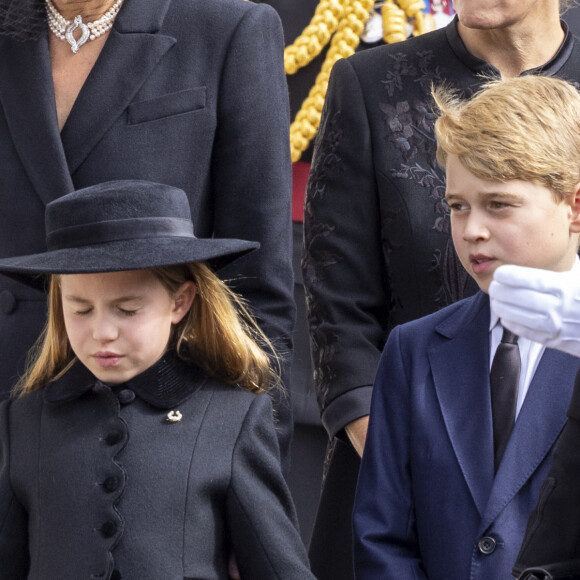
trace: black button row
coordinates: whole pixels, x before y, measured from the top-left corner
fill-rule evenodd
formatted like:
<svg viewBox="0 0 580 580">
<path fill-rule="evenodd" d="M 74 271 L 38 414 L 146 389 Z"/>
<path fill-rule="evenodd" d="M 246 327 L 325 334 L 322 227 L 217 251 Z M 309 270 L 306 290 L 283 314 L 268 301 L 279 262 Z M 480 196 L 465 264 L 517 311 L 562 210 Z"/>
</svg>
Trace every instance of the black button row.
<svg viewBox="0 0 580 580">
<path fill-rule="evenodd" d="M 122 441 L 124 436 L 123 432 L 121 431 L 113 431 L 107 435 L 105 439 L 106 443 L 111 446 L 115 445 Z"/>
<path fill-rule="evenodd" d="M 102 525 L 100 529 L 101 535 L 105 538 L 111 538 L 116 534 L 118 527 L 117 523 L 111 521 L 107 521 Z"/>
<path fill-rule="evenodd" d="M 120 478 L 119 478 L 115 476 L 109 476 L 111 477 L 107 477 L 103 483 L 103 487 L 107 493 L 111 493 L 118 489 L 118 488 L 120 484 Z"/>
<path fill-rule="evenodd" d="M 133 402 L 134 401 L 136 396 L 134 392 L 130 389 L 121 389 L 123 390 L 119 391 L 118 396 L 119 402 L 123 405 L 127 405 Z"/>
</svg>

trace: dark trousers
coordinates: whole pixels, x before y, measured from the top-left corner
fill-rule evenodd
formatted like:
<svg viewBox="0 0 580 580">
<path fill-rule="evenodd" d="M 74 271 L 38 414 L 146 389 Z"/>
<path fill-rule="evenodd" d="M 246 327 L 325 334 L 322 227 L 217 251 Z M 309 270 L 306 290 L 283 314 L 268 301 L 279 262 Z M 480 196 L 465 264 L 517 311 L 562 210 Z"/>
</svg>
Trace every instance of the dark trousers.
<svg viewBox="0 0 580 580">
<path fill-rule="evenodd" d="M 318 511 L 310 544 L 309 554 L 312 571 L 318 580 L 353 580 L 352 513 L 360 461 L 359 456 L 350 444 L 335 438 L 329 445 L 325 474 Z"/>
</svg>

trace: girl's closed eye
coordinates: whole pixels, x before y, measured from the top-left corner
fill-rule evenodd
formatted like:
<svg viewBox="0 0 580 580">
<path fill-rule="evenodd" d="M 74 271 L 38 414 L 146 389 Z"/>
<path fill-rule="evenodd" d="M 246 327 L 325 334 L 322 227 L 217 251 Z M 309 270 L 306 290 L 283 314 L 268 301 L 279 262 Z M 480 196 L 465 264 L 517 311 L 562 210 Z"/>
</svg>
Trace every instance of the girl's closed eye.
<svg viewBox="0 0 580 580">
<path fill-rule="evenodd" d="M 118 311 L 124 316 L 129 317 L 136 315 L 139 312 L 140 308 L 137 308 L 133 309 L 117 307 Z"/>
</svg>

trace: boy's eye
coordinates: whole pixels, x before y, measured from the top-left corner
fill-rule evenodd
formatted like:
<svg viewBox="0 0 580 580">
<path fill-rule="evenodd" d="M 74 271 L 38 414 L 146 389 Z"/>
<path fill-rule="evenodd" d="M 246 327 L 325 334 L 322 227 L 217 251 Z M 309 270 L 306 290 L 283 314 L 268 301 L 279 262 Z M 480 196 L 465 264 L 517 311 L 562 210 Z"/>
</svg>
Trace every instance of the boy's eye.
<svg viewBox="0 0 580 580">
<path fill-rule="evenodd" d="M 452 202 L 447 204 L 452 211 L 459 211 L 464 210 L 468 208 L 468 204 L 461 202 Z"/>
<path fill-rule="evenodd" d="M 498 201 L 494 201 L 490 202 L 490 207 L 493 209 L 502 209 L 508 207 L 510 207 L 510 204 L 506 202 Z"/>
</svg>

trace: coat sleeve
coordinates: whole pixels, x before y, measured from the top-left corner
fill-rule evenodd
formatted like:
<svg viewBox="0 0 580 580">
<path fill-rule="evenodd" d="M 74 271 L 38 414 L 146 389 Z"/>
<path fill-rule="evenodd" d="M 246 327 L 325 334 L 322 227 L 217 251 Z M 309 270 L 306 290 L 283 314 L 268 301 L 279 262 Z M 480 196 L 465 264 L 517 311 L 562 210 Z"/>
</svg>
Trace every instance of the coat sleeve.
<svg viewBox="0 0 580 580">
<path fill-rule="evenodd" d="M 261 242 L 260 249 L 242 258 L 220 272 L 222 278 L 231 280 L 231 286 L 248 301 L 260 325 L 283 358 L 282 379 L 288 385 L 295 312 L 293 293 L 291 212 L 291 166 L 289 144 L 289 109 L 287 88 L 283 66 L 283 38 L 280 19 L 269 5 L 251 5 L 244 13 L 231 41 L 221 78 L 217 116 L 218 121 L 212 159 L 212 178 L 215 196 L 214 211 L 214 236 L 219 237 L 239 238 Z M 288 456 L 292 429 L 291 409 L 286 398 L 275 402 L 278 421 L 277 431 L 283 460 Z"/>
<path fill-rule="evenodd" d="M 336 435 L 350 422 L 369 413 L 372 386 L 385 338 L 389 296 L 382 250 L 380 215 L 370 128 L 362 89 L 350 59 L 338 61 L 332 71 L 320 127 L 316 142 L 305 202 L 303 275 L 307 295 L 308 313 L 317 395 L 322 414 L 322 421 L 331 436 Z"/>
<path fill-rule="evenodd" d="M 0 567 L 0 577 L 15 580 L 23 580 L 28 577 L 29 563 L 28 538 L 28 517 L 24 508 L 16 498 L 11 486 L 10 473 L 9 401 L 5 401 L 0 406 Z"/>
<path fill-rule="evenodd" d="M 267 396 L 256 396 L 247 414 L 234 449 L 231 480 L 227 498 L 227 515 L 234 553 L 242 578 L 256 578 L 290 580 L 315 580 L 309 569 L 307 556 L 298 531 L 295 511 L 290 494 L 280 469 L 278 450 L 273 424 L 271 404 Z"/>
<path fill-rule="evenodd" d="M 415 505 L 413 500 L 410 441 L 411 437 L 409 385 L 399 339 L 399 329 L 395 328 L 389 337 L 385 350 L 382 356 L 373 392 L 369 430 L 360 469 L 353 516 L 354 536 L 354 562 L 357 580 L 374 580 L 378 578 L 396 578 L 400 580 L 427 580 L 422 567 L 416 529 Z"/>
</svg>

